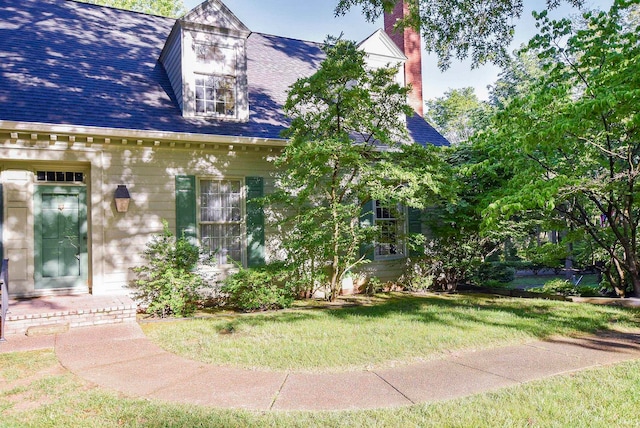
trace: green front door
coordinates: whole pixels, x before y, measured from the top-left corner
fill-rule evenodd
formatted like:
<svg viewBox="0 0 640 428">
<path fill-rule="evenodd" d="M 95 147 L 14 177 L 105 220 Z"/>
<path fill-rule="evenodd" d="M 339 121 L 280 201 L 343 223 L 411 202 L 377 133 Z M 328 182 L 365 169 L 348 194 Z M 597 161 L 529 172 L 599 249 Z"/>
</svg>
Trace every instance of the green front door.
<svg viewBox="0 0 640 428">
<path fill-rule="evenodd" d="M 79 186 L 36 186 L 34 206 L 35 210 L 35 289 L 82 288 L 87 289 L 87 231 L 86 208 L 86 188 Z"/>
</svg>

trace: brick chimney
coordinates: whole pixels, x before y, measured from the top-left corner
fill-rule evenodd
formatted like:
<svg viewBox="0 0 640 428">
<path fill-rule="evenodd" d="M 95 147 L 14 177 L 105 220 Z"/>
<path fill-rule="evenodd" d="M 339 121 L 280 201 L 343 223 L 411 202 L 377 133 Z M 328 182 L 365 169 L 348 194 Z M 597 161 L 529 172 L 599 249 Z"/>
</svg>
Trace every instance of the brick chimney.
<svg viewBox="0 0 640 428">
<path fill-rule="evenodd" d="M 385 31 L 392 39 L 405 55 L 408 58 L 405 64 L 405 84 L 413 86 L 408 98 L 408 104 L 421 116 L 423 116 L 422 74 L 421 69 L 421 41 L 420 34 L 412 28 L 406 28 L 403 30 L 395 31 L 394 27 L 397 20 L 405 17 L 409 15 L 409 8 L 406 0 L 400 0 L 395 6 L 392 12 L 384 14 L 384 27 Z"/>
</svg>

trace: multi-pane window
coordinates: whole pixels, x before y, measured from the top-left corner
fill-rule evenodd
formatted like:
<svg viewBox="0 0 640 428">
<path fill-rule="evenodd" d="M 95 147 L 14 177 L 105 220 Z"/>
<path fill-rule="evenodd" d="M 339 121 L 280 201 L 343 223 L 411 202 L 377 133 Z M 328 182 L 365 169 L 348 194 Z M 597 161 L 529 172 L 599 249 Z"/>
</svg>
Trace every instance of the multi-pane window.
<svg viewBox="0 0 640 428">
<path fill-rule="evenodd" d="M 65 182 L 80 183 L 84 182 L 84 173 L 80 172 L 66 171 L 68 172 L 58 171 L 37 171 L 36 175 L 39 182 Z"/>
<path fill-rule="evenodd" d="M 401 218 L 399 206 L 392 207 L 384 205 L 376 199 L 375 204 L 375 213 L 374 221 L 379 230 L 379 235 L 375 245 L 375 257 L 380 258 L 404 256 L 404 245 L 400 239 L 403 234 L 404 226 L 404 222 Z"/>
<path fill-rule="evenodd" d="M 195 73 L 195 110 L 197 114 L 209 116 L 236 117 L 236 52 L 235 48 L 201 43 L 196 43 L 194 47 L 196 56 Z"/>
<path fill-rule="evenodd" d="M 202 248 L 209 252 L 212 258 L 219 265 L 229 264 L 233 262 L 242 263 L 243 258 L 242 219 L 242 184 L 240 180 L 200 180 L 200 235 Z"/>
<path fill-rule="evenodd" d="M 222 116 L 235 116 L 236 101 L 236 81 L 235 77 L 228 76 L 206 75 L 196 75 L 195 83 L 196 103 L 196 111 L 198 114 Z"/>
</svg>

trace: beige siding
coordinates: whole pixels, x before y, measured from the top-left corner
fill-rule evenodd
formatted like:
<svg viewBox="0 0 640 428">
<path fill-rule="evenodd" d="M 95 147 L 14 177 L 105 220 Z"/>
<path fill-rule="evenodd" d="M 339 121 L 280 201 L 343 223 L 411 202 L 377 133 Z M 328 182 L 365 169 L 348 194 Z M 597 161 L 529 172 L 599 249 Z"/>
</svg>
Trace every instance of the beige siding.
<svg viewBox="0 0 640 428">
<path fill-rule="evenodd" d="M 89 268 L 88 289 L 96 295 L 125 293 L 129 292 L 127 285 L 133 278 L 132 267 L 143 264 L 142 253 L 152 236 L 161 232 L 164 219 L 175 232 L 175 175 L 193 175 L 203 178 L 223 177 L 244 179 L 249 176 L 262 176 L 265 180 L 265 193 L 272 193 L 274 185 L 274 168 L 270 158 L 277 154 L 278 149 L 235 145 L 210 143 L 203 149 L 198 142 L 187 148 L 183 142 L 177 148 L 165 141 L 158 145 L 150 141 L 140 145 L 118 144 L 115 139 L 111 144 L 69 144 L 59 141 L 39 140 L 50 136 L 38 136 L 38 140 L 30 141 L 26 132 L 26 140 L 0 139 L 0 168 L 5 200 L 5 220 L 3 241 L 10 260 L 12 295 L 38 295 L 34 285 L 34 237 L 33 206 L 35 170 L 84 170 L 86 178 L 89 232 Z M 384 281 L 396 279 L 402 270 L 403 260 L 370 263 L 361 269 L 368 276 L 375 276 Z M 114 195 L 115 189 L 122 184 L 126 185 L 132 198 L 128 213 L 118 213 L 115 208 Z M 276 257 L 272 252 L 278 239 L 277 232 L 266 225 L 267 261 Z"/>
<path fill-rule="evenodd" d="M 10 285 L 13 293 L 18 294 L 24 294 L 33 288 L 33 263 L 29 263 L 29 259 L 33 254 L 33 225 L 30 214 L 33 209 L 32 202 L 29 196 L 32 189 L 32 174 L 26 171 L 16 170 L 5 170 L 2 174 L 2 179 L 5 196 L 5 211 L 4 238 L 5 257 L 9 259 L 9 277 L 11 281 Z"/>
<path fill-rule="evenodd" d="M 5 199 L 5 223 L 3 239 L 7 255 L 10 259 L 12 294 L 22 296 L 39 295 L 34 285 L 34 243 L 33 206 L 35 170 L 83 170 L 86 174 L 89 233 L 88 249 L 90 262 L 88 284 L 89 290 L 96 295 L 127 293 L 126 285 L 134 277 L 131 268 L 144 262 L 141 255 L 152 235 L 162 231 L 162 221 L 166 220 L 175 231 L 175 175 L 193 175 L 201 177 L 234 177 L 242 179 L 247 176 L 263 176 L 265 180 L 265 191 L 273 188 L 272 165 L 267 159 L 274 155 L 268 148 L 238 147 L 231 151 L 228 145 L 210 146 L 196 150 L 187 148 L 172 148 L 166 141 L 160 148 L 149 144 L 138 146 L 115 144 L 75 144 L 71 146 L 63 142 L 47 141 L 48 135 L 39 135 L 38 140 L 30 141 L 0 140 L 0 167 Z M 132 199 L 128 213 L 116 213 L 114 198 L 115 188 L 120 184 L 126 184 Z"/>
<path fill-rule="evenodd" d="M 266 160 L 268 151 L 241 150 L 229 152 L 228 149 L 199 150 L 142 147 L 133 149 L 125 148 L 115 148 L 104 152 L 105 162 L 110 165 L 104 172 L 104 194 L 113 193 L 118 184 L 126 184 L 132 199 L 128 213 L 116 213 L 113 200 L 105 213 L 105 268 L 104 289 L 113 290 L 133 279 L 131 268 L 142 263 L 141 254 L 152 235 L 162 231 L 162 220 L 166 220 L 175 233 L 175 175 L 194 175 L 200 177 L 229 177 L 264 176 L 267 187 L 272 187 L 272 164 Z"/>
</svg>

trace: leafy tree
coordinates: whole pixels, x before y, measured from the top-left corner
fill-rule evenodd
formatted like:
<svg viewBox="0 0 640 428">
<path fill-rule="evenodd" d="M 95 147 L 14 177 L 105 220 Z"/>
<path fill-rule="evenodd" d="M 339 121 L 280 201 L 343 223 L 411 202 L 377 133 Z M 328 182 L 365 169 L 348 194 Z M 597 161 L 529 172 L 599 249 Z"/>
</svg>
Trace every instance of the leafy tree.
<svg viewBox="0 0 640 428">
<path fill-rule="evenodd" d="M 500 220 L 535 212 L 564 219 L 573 234 L 589 237 L 593 246 L 606 256 L 605 276 L 621 296 L 629 286 L 640 296 L 640 260 L 638 254 L 638 226 L 640 222 L 640 193 L 638 187 L 640 167 L 640 118 L 638 101 L 640 84 L 640 28 L 628 28 L 624 19 L 629 7 L 638 4 L 640 0 L 616 0 L 609 12 L 590 12 L 583 15 L 587 25 L 577 28 L 570 20 L 550 21 L 544 12 L 538 16 L 540 33 L 530 43 L 529 49 L 537 53 L 543 64 L 544 75 L 536 80 L 526 95 L 517 97 L 497 116 L 494 133 L 485 135 L 480 143 L 493 153 L 490 162 L 500 163 L 510 170 L 510 179 L 486 211 L 487 226 L 495 228 Z"/>
<path fill-rule="evenodd" d="M 324 281 L 328 286 L 332 301 L 337 297 L 344 274 L 365 261 L 360 251 L 363 245 L 375 240 L 377 229 L 364 221 L 363 206 L 373 200 L 381 200 L 390 205 L 403 201 L 416 205 L 421 198 L 418 193 L 437 188 L 429 167 L 434 156 L 425 149 L 409 145 L 405 151 L 398 148 L 397 142 L 408 139 L 403 115 L 412 113 L 406 104 L 407 89 L 394 82 L 395 68 L 370 69 L 365 63 L 365 55 L 354 42 L 330 38 L 325 45 L 326 58 L 314 75 L 298 80 L 291 88 L 285 106 L 285 113 L 293 119 L 290 128 L 285 134 L 291 141 L 277 162 L 282 173 L 277 182 L 277 191 L 270 197 L 271 201 L 284 206 L 287 216 L 281 224 L 286 233 L 283 239 L 283 247 L 297 268 L 300 276 L 308 275 L 309 281 Z M 419 174 L 415 172 L 416 161 L 421 161 Z"/>
<path fill-rule="evenodd" d="M 426 102 L 427 109 L 426 116 L 452 144 L 457 144 L 463 141 L 467 141 L 476 131 L 482 128 L 484 124 L 484 120 L 488 114 L 488 105 L 477 98 L 474 87 L 467 87 L 459 89 L 451 89 L 445 92 L 444 96 L 433 99 Z"/>
<path fill-rule="evenodd" d="M 489 101 L 492 106 L 502 109 L 514 98 L 526 95 L 535 81 L 543 75 L 542 64 L 536 53 L 525 50 L 523 47 L 513 55 L 508 58 L 495 83 L 489 87 Z"/>
<path fill-rule="evenodd" d="M 438 197 L 426 201 L 429 205 L 425 218 L 426 224 L 430 232 L 426 243 L 424 260 L 416 260 L 423 270 L 434 277 L 434 286 L 447 290 L 453 290 L 461 283 L 469 282 L 474 275 L 477 267 L 489 257 L 500 251 L 500 242 L 504 239 L 501 233 L 481 235 L 482 209 L 490 198 L 490 194 L 506 180 L 506 175 L 502 165 L 483 163 L 488 156 L 483 147 L 474 146 L 469 142 L 465 142 L 439 150 L 439 155 L 443 161 L 441 167 L 441 184 L 444 188 Z"/>
<path fill-rule="evenodd" d="M 523 0 L 497 0 L 491 1 L 465 0 L 454 1 L 446 0 L 408 0 L 409 16 L 396 24 L 400 28 L 411 27 L 422 32 L 426 50 L 438 54 L 440 68 L 444 70 L 449 66 L 452 58 L 464 59 L 471 55 L 472 64 L 477 65 L 489 62 L 503 64 L 508 56 L 506 50 L 513 38 L 515 22 L 521 16 L 523 9 Z M 336 9 L 336 15 L 344 14 L 353 7 L 360 6 L 367 20 L 372 22 L 385 11 L 390 12 L 399 0 L 339 0 Z M 546 0 L 546 7 L 551 8 L 557 7 L 563 0 Z M 583 4 L 584 0 L 564 0 L 567 3 L 580 8 Z"/>
<path fill-rule="evenodd" d="M 170 17 L 178 17 L 184 14 L 186 10 L 184 5 L 183 0 L 78 0 L 83 2 L 88 3 L 112 7 L 140 12 Z"/>
</svg>

